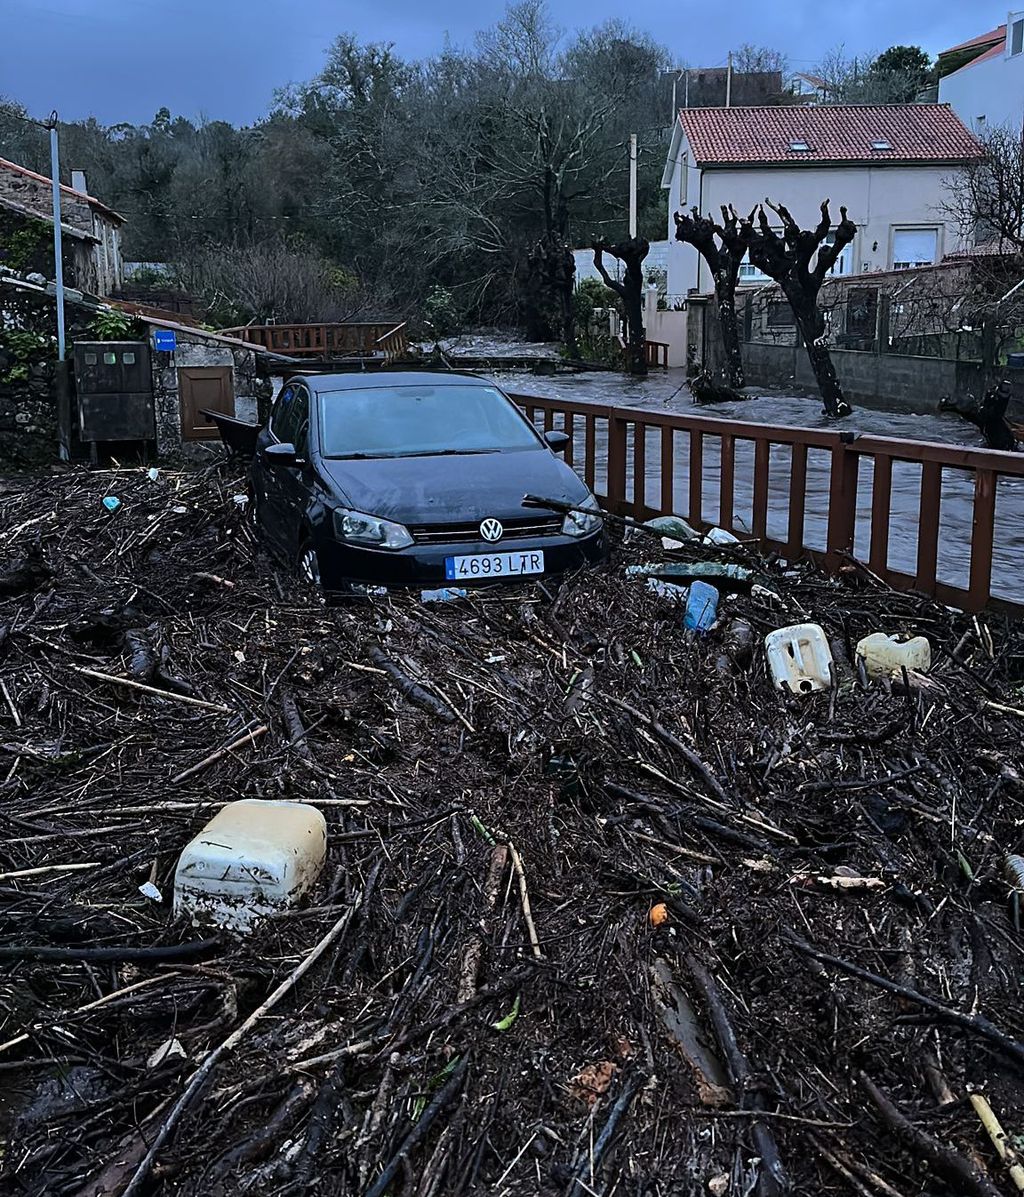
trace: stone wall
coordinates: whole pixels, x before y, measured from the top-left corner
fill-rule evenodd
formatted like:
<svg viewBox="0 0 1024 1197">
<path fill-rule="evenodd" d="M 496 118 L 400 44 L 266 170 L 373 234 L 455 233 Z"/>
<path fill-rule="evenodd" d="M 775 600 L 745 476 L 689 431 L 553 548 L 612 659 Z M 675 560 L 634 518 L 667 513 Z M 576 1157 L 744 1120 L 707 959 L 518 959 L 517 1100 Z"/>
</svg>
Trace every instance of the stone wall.
<svg viewBox="0 0 1024 1197">
<path fill-rule="evenodd" d="M 51 181 L 8 169 L 0 169 L 0 196 L 11 200 L 29 210 L 46 217 L 52 213 L 52 188 Z M 86 200 L 75 194 L 61 190 L 61 210 L 62 222 L 87 234 L 94 235 L 93 210 Z"/>
<path fill-rule="evenodd" d="M 33 468 L 53 461 L 56 457 L 57 441 L 56 407 L 52 363 L 35 363 L 28 367 L 29 376 L 26 380 L 6 381 L 0 371 L 0 471 Z"/>
<path fill-rule="evenodd" d="M 178 331 L 176 338 L 177 346 L 174 352 L 152 352 L 152 360 L 158 455 L 181 455 L 191 458 L 203 456 L 207 442 L 189 442 L 182 439 L 181 412 L 177 370 L 184 367 L 232 367 L 235 399 L 235 414 L 238 418 L 255 421 L 258 417 L 259 396 L 266 385 L 259 379 L 257 371 L 257 354 L 253 351 L 202 339 Z"/>
</svg>

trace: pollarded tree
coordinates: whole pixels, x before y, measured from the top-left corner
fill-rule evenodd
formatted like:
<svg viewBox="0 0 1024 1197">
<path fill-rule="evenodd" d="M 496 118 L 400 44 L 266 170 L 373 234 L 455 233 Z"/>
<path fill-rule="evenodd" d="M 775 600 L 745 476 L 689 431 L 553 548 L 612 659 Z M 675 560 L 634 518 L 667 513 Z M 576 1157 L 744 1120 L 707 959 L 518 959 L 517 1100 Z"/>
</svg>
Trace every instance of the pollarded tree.
<svg viewBox="0 0 1024 1197">
<path fill-rule="evenodd" d="M 643 237 L 630 237 L 613 245 L 602 239 L 593 241 L 594 264 L 606 286 L 622 299 L 627 323 L 626 350 L 627 372 L 634 375 L 647 375 L 646 336 L 643 318 L 643 262 L 649 251 L 649 242 Z M 604 265 L 603 255 L 606 251 L 625 266 L 622 282 L 612 278 Z"/>
<path fill-rule="evenodd" d="M 704 218 L 695 206 L 689 215 L 675 213 L 676 239 L 695 247 L 708 265 L 713 278 L 726 363 L 726 380 L 730 388 L 742 388 L 745 384 L 735 303 L 735 294 L 740 266 L 747 251 L 747 230 L 752 228 L 754 212 L 745 220 L 741 222 L 732 206 L 722 205 L 722 224 L 714 221 L 710 214 Z"/>
<path fill-rule="evenodd" d="M 747 240 L 750 261 L 756 268 L 779 284 L 791 306 L 806 347 L 827 415 L 836 419 L 850 414 L 851 409 L 844 397 L 825 339 L 825 322 L 818 305 L 818 295 L 823 282 L 844 249 L 855 238 L 856 226 L 848 217 L 846 207 L 841 207 L 841 218 L 830 244 L 827 240 L 832 229 L 828 199 L 822 201 L 820 221 L 813 230 L 803 230 L 785 206 L 764 202 L 782 220 L 783 228 L 781 235 L 772 228 L 763 205 L 757 207 L 757 227 L 752 216 L 744 220 L 742 234 Z"/>
</svg>

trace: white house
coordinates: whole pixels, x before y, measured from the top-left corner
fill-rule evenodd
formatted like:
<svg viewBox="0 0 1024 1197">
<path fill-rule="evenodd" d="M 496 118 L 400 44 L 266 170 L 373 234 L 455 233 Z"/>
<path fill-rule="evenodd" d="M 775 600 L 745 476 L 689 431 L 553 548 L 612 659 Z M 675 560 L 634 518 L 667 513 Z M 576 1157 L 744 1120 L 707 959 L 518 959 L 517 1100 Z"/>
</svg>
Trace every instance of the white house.
<svg viewBox="0 0 1024 1197">
<path fill-rule="evenodd" d="M 950 105 L 967 127 L 978 133 L 997 126 L 1004 126 L 1019 134 L 1024 130 L 1024 10 L 1009 13 L 1005 24 L 941 53 L 938 59 L 939 74 L 939 100 Z"/>
<path fill-rule="evenodd" d="M 661 185 L 669 191 L 668 216 L 669 247 L 668 286 L 669 294 L 709 294 L 713 289 L 710 273 L 694 248 L 674 240 L 674 212 L 695 208 L 719 218 L 721 205 L 732 205 L 744 216 L 767 198 L 784 204 L 805 227 L 817 225 L 821 200 L 830 198 L 835 222 L 843 204 L 859 230 L 836 264 L 834 273 L 851 274 L 924 265 L 940 261 L 944 253 L 957 247 L 957 223 L 943 214 L 944 178 L 981 154 L 979 144 L 947 104 L 904 104 L 878 106 L 784 106 L 680 110 L 673 133 Z M 767 281 L 747 263 L 741 269 L 741 284 Z"/>
</svg>

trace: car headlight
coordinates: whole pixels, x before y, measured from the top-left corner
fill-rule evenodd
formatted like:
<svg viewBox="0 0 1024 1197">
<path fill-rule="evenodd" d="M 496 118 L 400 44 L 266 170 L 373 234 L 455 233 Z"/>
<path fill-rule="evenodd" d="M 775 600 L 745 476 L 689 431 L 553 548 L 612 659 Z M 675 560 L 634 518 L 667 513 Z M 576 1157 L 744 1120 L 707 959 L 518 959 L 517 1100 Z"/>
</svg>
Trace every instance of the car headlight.
<svg viewBox="0 0 1024 1197">
<path fill-rule="evenodd" d="M 562 534 L 577 537 L 589 536 L 601 528 L 603 520 L 597 500 L 591 495 L 577 506 L 581 509 L 568 512 L 564 517 L 562 527 Z"/>
<path fill-rule="evenodd" d="M 405 548 L 413 544 L 415 540 L 404 525 L 365 513 L 339 508 L 334 511 L 333 518 L 335 533 L 338 539 L 346 542 L 394 550 Z"/>
</svg>

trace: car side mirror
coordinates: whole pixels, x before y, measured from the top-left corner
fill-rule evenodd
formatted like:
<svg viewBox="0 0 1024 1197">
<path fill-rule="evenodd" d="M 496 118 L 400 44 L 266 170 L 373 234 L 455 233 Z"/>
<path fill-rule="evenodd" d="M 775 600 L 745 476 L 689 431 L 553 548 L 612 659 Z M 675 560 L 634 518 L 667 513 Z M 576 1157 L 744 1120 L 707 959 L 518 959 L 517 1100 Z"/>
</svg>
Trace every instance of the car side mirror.
<svg viewBox="0 0 1024 1197">
<path fill-rule="evenodd" d="M 562 431 L 551 430 L 544 433 L 544 439 L 550 448 L 557 453 L 563 452 L 570 443 L 570 438 L 568 434 Z"/>
<path fill-rule="evenodd" d="M 263 451 L 264 458 L 267 465 L 276 468 L 294 468 L 297 464 L 297 455 L 295 445 L 289 442 L 268 444 Z"/>
</svg>

